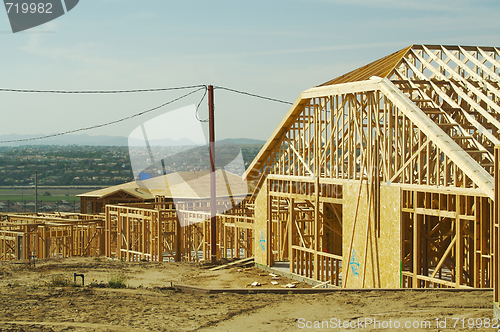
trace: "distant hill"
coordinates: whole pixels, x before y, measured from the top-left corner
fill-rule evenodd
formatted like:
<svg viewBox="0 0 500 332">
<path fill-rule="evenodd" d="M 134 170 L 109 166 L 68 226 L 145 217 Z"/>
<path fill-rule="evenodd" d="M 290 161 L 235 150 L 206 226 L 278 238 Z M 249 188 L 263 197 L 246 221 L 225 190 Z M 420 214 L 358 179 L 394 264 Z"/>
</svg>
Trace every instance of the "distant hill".
<svg viewBox="0 0 500 332">
<path fill-rule="evenodd" d="M 165 139 L 149 140 L 149 145 L 152 146 L 195 146 L 200 145 L 188 139 L 184 138 L 183 138 L 179 140 L 175 140 L 167 138 L 163 138 Z M 133 138 L 129 141 L 131 146 L 143 146 L 143 140 L 138 140 Z"/>
<path fill-rule="evenodd" d="M 39 145 L 60 145 L 65 146 L 69 145 L 108 146 L 128 146 L 128 138 L 120 136 L 109 136 L 105 135 L 95 136 L 90 136 L 86 134 L 81 134 L 77 135 L 65 135 L 52 137 L 44 139 L 18 142 L 12 143 L 0 143 L 0 147 L 5 146 Z M 224 143 L 240 145 L 263 145 L 266 141 L 244 138 L 232 138 L 219 141 L 219 142 Z M 9 134 L 7 135 L 0 135 L 0 141 L 4 141 L 24 139 L 45 136 L 44 134 L 28 135 Z M 169 141 L 169 145 L 190 145 L 189 142 L 179 141 L 177 142 L 173 141 Z"/>
<path fill-rule="evenodd" d="M 229 143 L 239 145 L 262 145 L 266 142 L 262 140 L 251 139 L 245 138 L 231 138 L 229 139 L 225 139 L 218 142 L 225 143 Z"/>
</svg>

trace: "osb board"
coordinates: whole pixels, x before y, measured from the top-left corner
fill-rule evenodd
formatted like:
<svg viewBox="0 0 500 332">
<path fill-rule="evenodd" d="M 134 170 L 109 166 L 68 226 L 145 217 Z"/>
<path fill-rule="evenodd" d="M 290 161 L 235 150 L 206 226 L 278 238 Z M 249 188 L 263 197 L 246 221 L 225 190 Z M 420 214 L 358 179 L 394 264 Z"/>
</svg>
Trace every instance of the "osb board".
<svg viewBox="0 0 500 332">
<path fill-rule="evenodd" d="M 270 265 L 267 261 L 268 238 L 267 229 L 267 204 L 268 200 L 267 183 L 267 179 L 263 184 L 256 198 L 255 203 L 255 226 L 254 247 L 256 248 L 254 253 L 255 259 L 255 263 L 266 265 Z"/>
<path fill-rule="evenodd" d="M 364 184 L 361 191 L 357 216 L 357 221 L 353 240 L 351 257 L 349 261 L 349 252 L 356 209 L 358 203 L 359 183 L 353 182 L 345 185 L 343 229 L 343 262 L 349 262 L 345 266 L 349 269 L 347 281 L 343 280 L 345 288 L 400 288 L 400 272 L 401 250 L 400 246 L 401 228 L 401 209 L 400 205 L 401 195 L 400 188 L 381 185 L 380 190 L 380 232 L 376 231 L 374 221 L 375 210 L 372 202 L 370 214 L 368 210 L 369 203 L 368 186 Z M 367 238 L 368 214 L 370 215 L 370 230 Z M 368 240 L 368 244 L 365 258 L 365 245 Z M 364 282 L 363 286 L 363 271 L 365 271 Z"/>
<path fill-rule="evenodd" d="M 401 223 L 401 188 L 381 185 L 380 192 L 380 232 L 379 253 L 381 258 L 380 271 L 382 281 L 381 288 L 400 288 L 401 284 L 401 238 L 402 234 Z"/>
</svg>

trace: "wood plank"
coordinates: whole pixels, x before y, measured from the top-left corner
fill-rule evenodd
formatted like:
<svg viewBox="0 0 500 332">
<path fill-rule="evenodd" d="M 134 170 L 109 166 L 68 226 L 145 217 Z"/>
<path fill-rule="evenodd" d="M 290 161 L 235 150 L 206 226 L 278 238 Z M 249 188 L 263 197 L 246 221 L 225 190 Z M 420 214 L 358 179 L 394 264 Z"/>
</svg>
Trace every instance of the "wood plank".
<svg viewBox="0 0 500 332">
<path fill-rule="evenodd" d="M 241 265 L 247 263 L 248 263 L 254 260 L 254 258 L 253 256 L 248 258 L 242 259 L 237 261 L 222 265 L 218 266 L 208 269 L 210 271 L 214 271 L 226 268 L 227 267 L 229 267 Z"/>
</svg>

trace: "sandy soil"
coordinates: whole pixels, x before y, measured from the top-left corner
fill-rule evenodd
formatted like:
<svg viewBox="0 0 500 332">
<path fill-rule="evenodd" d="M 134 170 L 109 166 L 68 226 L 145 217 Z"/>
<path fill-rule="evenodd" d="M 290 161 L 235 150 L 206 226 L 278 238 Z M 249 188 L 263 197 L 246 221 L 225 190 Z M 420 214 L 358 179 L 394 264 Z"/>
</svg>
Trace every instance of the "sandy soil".
<svg viewBox="0 0 500 332">
<path fill-rule="evenodd" d="M 215 271 L 209 271 L 194 264 L 176 263 L 127 263 L 100 258 L 72 258 L 64 260 L 49 260 L 41 262 L 34 268 L 19 262 L 0 262 L 0 331 L 347 331 L 498 331 L 498 327 L 493 329 L 492 291 L 463 291 L 459 292 L 421 291 L 337 291 L 326 294 L 294 294 L 292 290 L 285 294 L 187 294 L 171 288 L 171 283 L 216 288 L 241 288 L 255 281 L 268 284 L 262 287 L 271 288 L 271 277 L 256 269 L 238 272 L 238 268 Z M 84 273 L 86 284 L 105 284 L 111 278 L 124 277 L 128 288 L 120 289 L 89 287 L 53 287 L 54 280 L 73 279 L 73 273 Z M 339 328 L 339 324 L 352 324 L 350 329 Z M 311 287 L 299 283 L 298 288 Z M 280 284 L 291 282 L 281 279 Z M 489 322 L 489 327 L 485 329 L 484 324 Z"/>
</svg>

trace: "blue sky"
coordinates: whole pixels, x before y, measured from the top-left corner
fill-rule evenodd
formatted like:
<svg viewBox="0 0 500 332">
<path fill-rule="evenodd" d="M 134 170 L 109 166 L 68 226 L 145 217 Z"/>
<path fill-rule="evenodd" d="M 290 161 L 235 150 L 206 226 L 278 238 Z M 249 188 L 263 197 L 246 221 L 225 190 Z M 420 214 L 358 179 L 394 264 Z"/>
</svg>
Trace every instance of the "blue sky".
<svg viewBox="0 0 500 332">
<path fill-rule="evenodd" d="M 76 90 L 107 90 L 173 87 L 186 85 L 211 84 L 250 92 L 293 102 L 302 91 L 412 44 L 446 44 L 500 46 L 500 4 L 498 0 L 484 1 L 324 0 L 288 0 L 246 1 L 224 0 L 200 1 L 138 0 L 80 0 L 79 4 L 66 15 L 36 28 L 12 34 L 5 10 L 0 11 L 0 88 Z M 49 134 L 98 124 L 131 115 L 166 102 L 181 95 L 184 91 L 111 96 L 91 95 L 82 96 L 0 93 L 0 134 Z M 243 137 L 267 140 L 288 109 L 287 105 L 265 101 L 216 89 L 215 96 L 218 139 Z M 111 126 L 86 132 L 90 135 L 107 135 L 126 136 L 138 125 L 160 114 L 198 102 L 202 96 L 202 91 L 150 114 Z M 205 101 L 200 111 L 203 118 L 207 113 Z"/>
</svg>

